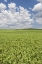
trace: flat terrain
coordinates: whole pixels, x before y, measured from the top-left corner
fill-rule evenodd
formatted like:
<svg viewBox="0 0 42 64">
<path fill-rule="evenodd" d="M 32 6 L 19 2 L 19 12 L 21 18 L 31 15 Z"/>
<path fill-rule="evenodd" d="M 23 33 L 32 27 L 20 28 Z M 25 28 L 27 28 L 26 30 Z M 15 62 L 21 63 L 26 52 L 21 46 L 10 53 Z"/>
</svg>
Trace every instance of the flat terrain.
<svg viewBox="0 0 42 64">
<path fill-rule="evenodd" d="M 0 30 L 0 64 L 42 64 L 42 30 Z"/>
</svg>

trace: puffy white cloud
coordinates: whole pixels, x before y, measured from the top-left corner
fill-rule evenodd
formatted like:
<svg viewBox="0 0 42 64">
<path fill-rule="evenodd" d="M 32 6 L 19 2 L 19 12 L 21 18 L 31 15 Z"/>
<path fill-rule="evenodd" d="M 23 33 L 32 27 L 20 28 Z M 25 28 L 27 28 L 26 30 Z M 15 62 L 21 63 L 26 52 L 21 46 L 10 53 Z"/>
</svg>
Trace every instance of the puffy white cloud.
<svg viewBox="0 0 42 64">
<path fill-rule="evenodd" d="M 42 0 L 36 0 L 41 3 L 37 3 L 36 6 L 35 4 L 32 10 L 33 11 L 38 12 L 42 11 Z"/>
<path fill-rule="evenodd" d="M 33 11 L 37 13 L 33 15 L 35 19 L 35 20 L 38 24 L 42 24 L 42 0 L 36 0 L 41 3 L 38 3 L 35 5 L 34 6 L 32 10 Z"/>
<path fill-rule="evenodd" d="M 6 5 L 2 3 L 0 3 L 0 11 L 4 10 L 5 8 L 6 10 Z"/>
<path fill-rule="evenodd" d="M 7 0 L 3 0 L 6 2 L 7 2 Z"/>
<path fill-rule="evenodd" d="M 9 7 L 8 11 L 7 9 L 1 11 L 0 14 L 0 27 L 11 28 L 15 28 L 13 29 L 18 28 L 27 28 L 32 27 L 32 23 L 34 22 L 32 18 L 31 20 L 31 15 L 28 10 L 23 7 L 19 6 L 18 8 L 15 3 L 11 3 L 9 4 L 8 5 L 8 9 Z M 6 7 L 5 6 L 5 8 L 6 8 Z"/>
<path fill-rule="evenodd" d="M 42 4 L 40 3 L 39 3 L 35 5 L 34 6 L 32 10 L 33 11 L 37 11 L 35 12 L 42 11 Z"/>
<path fill-rule="evenodd" d="M 12 3 L 8 4 L 8 6 L 9 10 L 10 10 L 14 13 L 18 7 L 16 7 L 16 4 L 11 2 Z"/>
<path fill-rule="evenodd" d="M 7 5 L 9 6 L 8 7 L 11 9 L 16 9 L 16 4 L 15 3 L 11 3 Z"/>
</svg>

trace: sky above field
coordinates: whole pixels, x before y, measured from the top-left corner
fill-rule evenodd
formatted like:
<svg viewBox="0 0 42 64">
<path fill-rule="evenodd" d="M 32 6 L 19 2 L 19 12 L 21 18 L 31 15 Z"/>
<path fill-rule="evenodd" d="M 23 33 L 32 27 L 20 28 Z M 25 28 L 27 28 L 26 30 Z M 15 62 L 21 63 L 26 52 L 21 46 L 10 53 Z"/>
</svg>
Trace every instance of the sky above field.
<svg viewBox="0 0 42 64">
<path fill-rule="evenodd" d="M 0 0 L 0 28 L 8 28 L 17 29 L 20 28 L 18 29 L 23 28 L 42 28 L 42 0 Z"/>
</svg>

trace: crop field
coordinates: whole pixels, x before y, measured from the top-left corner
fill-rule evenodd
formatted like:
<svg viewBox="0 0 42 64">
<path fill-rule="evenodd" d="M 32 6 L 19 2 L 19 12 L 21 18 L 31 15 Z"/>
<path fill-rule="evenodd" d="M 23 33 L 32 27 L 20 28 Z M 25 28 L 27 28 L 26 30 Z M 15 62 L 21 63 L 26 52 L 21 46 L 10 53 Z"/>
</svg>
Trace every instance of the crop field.
<svg viewBox="0 0 42 64">
<path fill-rule="evenodd" d="M 0 30 L 0 64 L 42 64 L 42 30 Z"/>
</svg>

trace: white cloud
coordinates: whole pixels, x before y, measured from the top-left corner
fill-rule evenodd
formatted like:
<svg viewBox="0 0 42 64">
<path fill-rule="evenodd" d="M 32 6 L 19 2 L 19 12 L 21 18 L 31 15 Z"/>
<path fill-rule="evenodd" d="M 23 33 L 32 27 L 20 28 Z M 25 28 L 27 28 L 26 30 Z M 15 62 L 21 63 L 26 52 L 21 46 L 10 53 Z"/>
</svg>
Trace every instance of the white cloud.
<svg viewBox="0 0 42 64">
<path fill-rule="evenodd" d="M 38 12 L 42 11 L 42 0 L 36 0 L 41 3 L 37 3 L 36 6 L 35 4 L 32 10 L 33 11 Z"/>
<path fill-rule="evenodd" d="M 34 6 L 32 10 L 33 11 L 37 11 L 35 12 L 42 11 L 42 4 L 40 3 L 39 3 L 35 5 Z"/>
<path fill-rule="evenodd" d="M 4 10 L 5 8 L 6 10 L 6 5 L 2 3 L 0 3 L 0 11 Z"/>
<path fill-rule="evenodd" d="M 7 0 L 3 0 L 6 2 L 7 2 Z"/>
<path fill-rule="evenodd" d="M 16 8 L 16 4 L 15 3 L 12 3 L 8 4 L 8 7 L 11 9 L 15 9 Z"/>
<path fill-rule="evenodd" d="M 41 3 L 38 3 L 35 5 L 34 6 L 32 10 L 33 11 L 37 13 L 35 14 L 34 15 L 35 20 L 38 24 L 42 24 L 42 0 L 36 0 Z"/>
<path fill-rule="evenodd" d="M 3 9 L 0 13 L 0 27 L 11 28 L 15 28 L 13 29 L 18 28 L 27 28 L 32 27 L 32 23 L 34 22 L 32 18 L 31 20 L 31 15 L 28 10 L 23 7 L 19 6 L 18 8 L 15 3 L 11 3 L 9 4 L 8 5 L 8 9 L 9 7 L 8 11 L 6 8 L 5 10 L 6 7 L 3 8 L 5 9 L 1 8 Z M 3 5 L 4 5 L 4 4 L 3 3 Z"/>
</svg>

